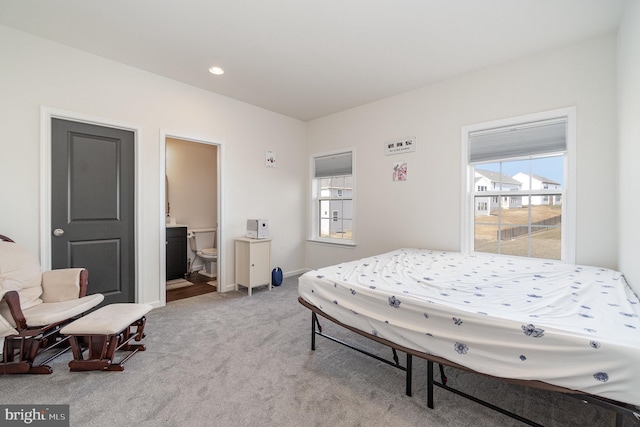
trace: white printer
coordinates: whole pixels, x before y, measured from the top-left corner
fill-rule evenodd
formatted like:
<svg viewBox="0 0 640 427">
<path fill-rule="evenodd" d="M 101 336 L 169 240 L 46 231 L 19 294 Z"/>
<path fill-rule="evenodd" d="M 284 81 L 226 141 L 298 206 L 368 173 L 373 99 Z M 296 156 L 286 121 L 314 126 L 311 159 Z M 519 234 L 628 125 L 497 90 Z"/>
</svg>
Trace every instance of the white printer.
<svg viewBox="0 0 640 427">
<path fill-rule="evenodd" d="M 247 232 L 246 236 L 250 238 L 261 239 L 268 238 L 269 234 L 269 228 L 268 219 L 248 219 L 247 222 Z"/>
</svg>

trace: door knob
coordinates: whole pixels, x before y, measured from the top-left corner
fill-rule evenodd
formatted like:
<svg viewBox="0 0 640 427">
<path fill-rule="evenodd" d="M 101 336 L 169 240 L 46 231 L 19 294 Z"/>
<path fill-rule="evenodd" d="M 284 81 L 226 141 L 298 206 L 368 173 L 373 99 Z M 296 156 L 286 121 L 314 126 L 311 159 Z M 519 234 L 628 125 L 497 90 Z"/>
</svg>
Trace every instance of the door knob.
<svg viewBox="0 0 640 427">
<path fill-rule="evenodd" d="M 54 230 L 53 233 L 54 236 L 59 237 L 63 235 L 65 230 L 58 228 Z"/>
</svg>

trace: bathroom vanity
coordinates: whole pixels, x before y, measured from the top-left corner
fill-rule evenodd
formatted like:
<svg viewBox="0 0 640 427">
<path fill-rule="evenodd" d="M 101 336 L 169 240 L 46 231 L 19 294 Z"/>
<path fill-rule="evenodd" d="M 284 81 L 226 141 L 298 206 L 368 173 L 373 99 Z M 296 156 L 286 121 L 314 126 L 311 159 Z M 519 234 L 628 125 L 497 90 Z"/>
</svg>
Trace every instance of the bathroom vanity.
<svg viewBox="0 0 640 427">
<path fill-rule="evenodd" d="M 166 280 L 183 279 L 187 273 L 187 225 L 174 224 L 176 225 L 167 225 L 166 232 Z"/>
</svg>

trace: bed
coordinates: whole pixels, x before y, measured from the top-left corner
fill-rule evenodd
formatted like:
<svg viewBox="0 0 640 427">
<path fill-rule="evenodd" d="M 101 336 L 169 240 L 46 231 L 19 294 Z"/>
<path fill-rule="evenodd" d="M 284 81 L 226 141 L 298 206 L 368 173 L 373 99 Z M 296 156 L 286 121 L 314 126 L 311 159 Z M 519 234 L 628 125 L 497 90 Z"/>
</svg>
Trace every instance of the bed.
<svg viewBox="0 0 640 427">
<path fill-rule="evenodd" d="M 383 254 L 307 272 L 299 278 L 299 301 L 312 311 L 314 325 L 318 323 L 316 314 L 392 347 L 407 352 L 407 394 L 410 394 L 411 355 L 491 376 L 587 397 L 638 418 L 636 406 L 640 406 L 640 362 L 640 302 L 619 272 L 602 268 L 572 265 L 554 261 L 478 254 L 466 254 L 418 249 L 399 249 Z"/>
</svg>

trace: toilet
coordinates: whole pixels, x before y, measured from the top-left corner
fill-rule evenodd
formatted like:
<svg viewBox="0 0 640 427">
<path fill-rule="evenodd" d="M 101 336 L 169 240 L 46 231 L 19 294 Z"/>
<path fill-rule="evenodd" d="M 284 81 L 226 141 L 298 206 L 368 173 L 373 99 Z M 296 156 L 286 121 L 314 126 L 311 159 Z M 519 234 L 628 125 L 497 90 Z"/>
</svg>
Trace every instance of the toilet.
<svg viewBox="0 0 640 427">
<path fill-rule="evenodd" d="M 215 247 L 216 245 L 215 228 L 204 228 L 202 229 L 189 229 L 188 234 L 189 242 L 191 250 L 195 253 L 195 258 L 192 265 L 196 265 L 196 261 L 199 257 L 205 267 L 197 273 L 208 277 L 215 278 L 217 277 L 217 265 L 218 251 Z"/>
</svg>

